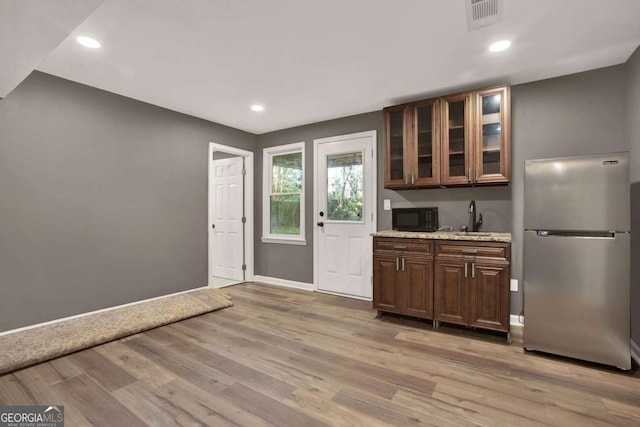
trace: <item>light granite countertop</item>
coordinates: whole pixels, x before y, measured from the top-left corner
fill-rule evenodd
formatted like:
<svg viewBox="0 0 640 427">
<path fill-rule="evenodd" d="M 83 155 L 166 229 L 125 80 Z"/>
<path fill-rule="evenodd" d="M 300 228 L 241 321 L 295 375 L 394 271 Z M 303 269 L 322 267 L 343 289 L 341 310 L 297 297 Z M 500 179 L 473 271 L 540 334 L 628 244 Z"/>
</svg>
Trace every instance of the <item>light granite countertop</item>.
<svg viewBox="0 0 640 427">
<path fill-rule="evenodd" d="M 413 238 L 418 239 L 441 240 L 475 241 L 498 242 L 511 243 L 511 233 L 485 232 L 448 232 L 444 231 L 440 232 L 412 232 L 388 230 L 371 233 L 372 236 L 377 237 Z"/>
</svg>

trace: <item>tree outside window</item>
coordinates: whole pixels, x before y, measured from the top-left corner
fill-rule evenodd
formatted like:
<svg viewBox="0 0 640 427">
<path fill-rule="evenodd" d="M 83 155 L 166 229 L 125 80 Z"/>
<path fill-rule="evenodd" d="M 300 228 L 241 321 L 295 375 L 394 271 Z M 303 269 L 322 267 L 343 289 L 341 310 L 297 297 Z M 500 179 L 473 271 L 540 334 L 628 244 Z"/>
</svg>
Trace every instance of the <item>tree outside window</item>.
<svg viewBox="0 0 640 427">
<path fill-rule="evenodd" d="M 304 233 L 304 143 L 296 143 L 264 149 L 263 167 L 264 177 L 263 225 L 263 242 L 272 243 L 306 244 Z"/>
</svg>

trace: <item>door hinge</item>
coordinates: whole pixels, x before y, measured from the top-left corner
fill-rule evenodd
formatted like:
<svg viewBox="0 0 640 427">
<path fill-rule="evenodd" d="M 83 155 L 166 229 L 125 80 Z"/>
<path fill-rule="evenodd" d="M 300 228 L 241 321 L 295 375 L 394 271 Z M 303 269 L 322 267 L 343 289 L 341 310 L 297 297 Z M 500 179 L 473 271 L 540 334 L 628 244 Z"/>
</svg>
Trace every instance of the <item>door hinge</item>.
<svg viewBox="0 0 640 427">
<path fill-rule="evenodd" d="M 243 224 L 246 223 L 246 218 L 244 215 L 241 220 Z"/>
<path fill-rule="evenodd" d="M 246 168 L 243 167 L 242 171 L 241 172 L 243 176 L 246 175 Z"/>
<path fill-rule="evenodd" d="M 242 271 L 246 271 L 247 267 L 246 264 L 242 264 Z"/>
<path fill-rule="evenodd" d="M 374 151 L 375 150 L 371 149 L 371 156 L 373 159 L 374 155 Z"/>
</svg>

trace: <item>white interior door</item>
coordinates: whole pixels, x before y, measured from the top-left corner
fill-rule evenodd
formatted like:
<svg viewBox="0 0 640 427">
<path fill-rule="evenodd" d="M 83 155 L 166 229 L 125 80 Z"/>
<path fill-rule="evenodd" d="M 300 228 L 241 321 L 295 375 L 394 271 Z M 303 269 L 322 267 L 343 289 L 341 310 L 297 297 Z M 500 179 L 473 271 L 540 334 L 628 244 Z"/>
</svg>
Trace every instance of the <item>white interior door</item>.
<svg viewBox="0 0 640 427">
<path fill-rule="evenodd" d="M 244 279 L 243 263 L 244 259 L 243 234 L 244 229 L 243 218 L 243 169 L 244 161 L 243 157 L 233 157 L 224 159 L 212 161 L 213 172 L 211 176 L 211 187 L 214 192 L 214 196 L 211 223 L 213 233 L 211 234 L 212 242 L 211 260 L 212 270 L 211 274 L 215 277 L 240 281 Z"/>
<path fill-rule="evenodd" d="M 316 267 L 315 279 L 318 290 L 367 299 L 372 299 L 372 239 L 370 235 L 375 229 L 376 184 L 375 173 L 376 163 L 375 156 L 376 132 L 372 131 L 363 133 L 324 139 L 315 141 L 316 150 L 315 213 L 315 250 L 314 263 Z"/>
</svg>

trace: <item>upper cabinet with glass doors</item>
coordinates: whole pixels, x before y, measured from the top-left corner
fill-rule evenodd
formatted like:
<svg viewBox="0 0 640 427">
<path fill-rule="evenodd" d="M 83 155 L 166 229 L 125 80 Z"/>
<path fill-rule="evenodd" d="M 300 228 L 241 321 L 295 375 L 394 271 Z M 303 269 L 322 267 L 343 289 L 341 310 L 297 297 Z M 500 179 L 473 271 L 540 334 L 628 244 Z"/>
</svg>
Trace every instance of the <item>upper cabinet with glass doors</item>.
<svg viewBox="0 0 640 427">
<path fill-rule="evenodd" d="M 385 187 L 395 189 L 437 186 L 440 180 L 439 141 L 440 127 L 439 112 L 439 100 L 435 99 L 416 103 L 387 108 L 384 113 L 385 127 Z"/>
<path fill-rule="evenodd" d="M 475 170 L 474 182 L 479 184 L 488 183 L 509 183 L 510 177 L 510 90 L 507 86 L 476 91 L 475 96 L 475 119 L 477 124 L 475 128 L 474 166 Z"/>
<path fill-rule="evenodd" d="M 384 109 L 385 129 L 385 188 L 397 189 L 420 188 L 443 186 L 464 186 L 480 184 L 504 184 L 510 181 L 510 92 L 507 86 L 478 90 Z"/>
</svg>

